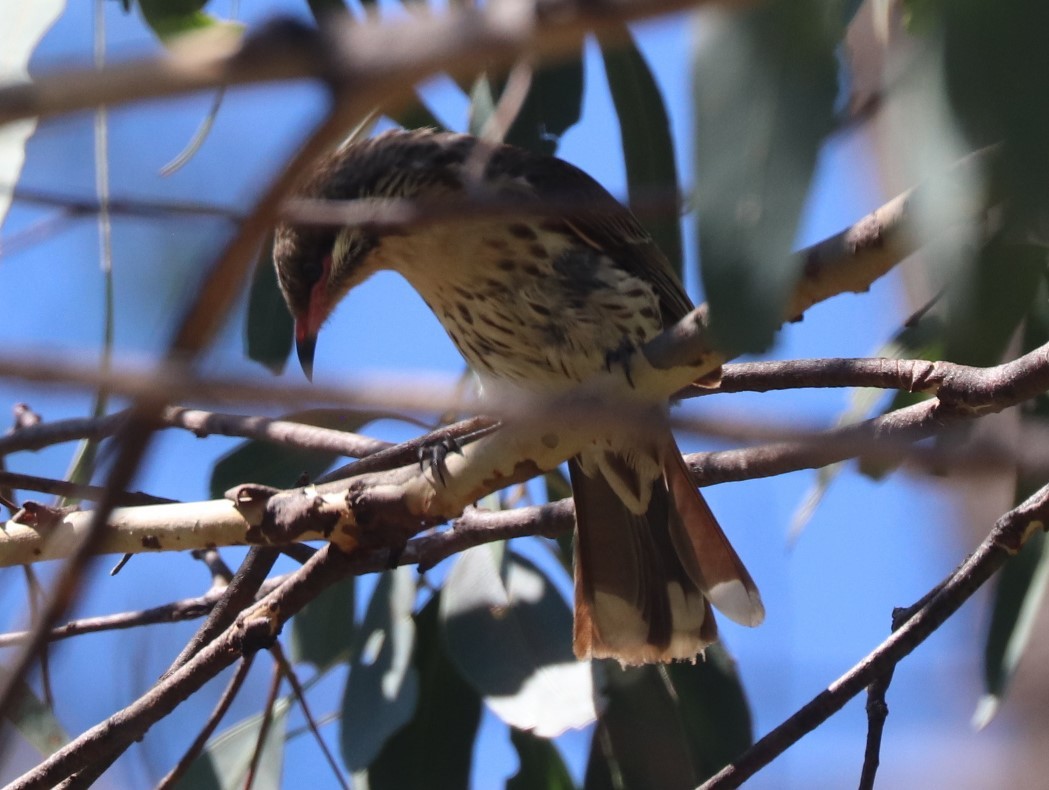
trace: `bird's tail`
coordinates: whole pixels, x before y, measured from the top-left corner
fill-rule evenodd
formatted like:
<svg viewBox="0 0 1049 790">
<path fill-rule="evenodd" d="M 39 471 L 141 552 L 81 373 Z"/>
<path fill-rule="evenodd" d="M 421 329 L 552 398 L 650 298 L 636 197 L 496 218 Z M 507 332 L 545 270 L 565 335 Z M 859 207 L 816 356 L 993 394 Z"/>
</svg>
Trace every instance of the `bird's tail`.
<svg viewBox="0 0 1049 790">
<path fill-rule="evenodd" d="M 595 449 L 569 463 L 576 509 L 574 650 L 578 657 L 616 658 L 625 665 L 684 659 L 691 660 L 716 638 L 717 630 L 710 604 L 734 621 L 754 627 L 764 619 L 764 609 L 756 586 L 693 483 L 670 431 L 659 444 L 657 465 L 611 450 Z M 642 496 L 622 496 L 624 472 L 634 469 L 636 481 L 629 487 Z M 645 474 L 646 467 L 662 469 L 661 475 Z"/>
</svg>

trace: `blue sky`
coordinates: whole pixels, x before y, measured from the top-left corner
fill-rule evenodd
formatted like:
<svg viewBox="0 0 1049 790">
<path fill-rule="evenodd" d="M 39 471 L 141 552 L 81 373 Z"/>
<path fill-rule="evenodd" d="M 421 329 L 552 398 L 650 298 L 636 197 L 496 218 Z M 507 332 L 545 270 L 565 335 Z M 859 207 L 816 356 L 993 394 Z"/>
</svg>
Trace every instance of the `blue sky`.
<svg viewBox="0 0 1049 790">
<path fill-rule="evenodd" d="M 724 639 L 737 660 L 761 735 L 846 670 L 887 635 L 892 607 L 913 603 L 973 548 L 952 528 L 952 505 L 934 481 L 897 475 L 878 484 L 849 471 L 837 482 L 795 546 L 787 546 L 789 520 L 816 476 L 811 472 L 711 488 L 707 496 L 762 591 L 769 618 L 754 631 L 723 623 Z M 110 153 L 114 195 L 199 199 L 245 208 L 321 108 L 320 93 L 308 85 L 240 90 L 227 94 L 211 135 L 189 166 L 167 178 L 157 173 L 191 138 L 212 100 L 208 95 L 112 111 Z M 977 737 L 967 724 L 978 696 L 984 603 L 969 606 L 898 669 L 891 692 L 881 780 L 885 787 L 984 787 L 1009 726 L 1003 721 Z M 102 288 L 95 223 L 82 220 L 27 250 L 0 259 L 0 286 L 8 297 L 0 335 L 8 351 L 95 354 L 102 334 Z M 145 362 L 162 349 L 197 274 L 229 230 L 220 221 L 147 221 L 118 219 L 114 227 L 118 354 Z M 321 336 L 315 376 L 327 384 L 369 371 L 414 370 L 456 373 L 463 363 L 421 300 L 395 275 L 379 275 L 350 297 Z M 82 731 L 127 702 L 162 670 L 195 626 L 187 624 L 128 634 L 92 636 L 56 648 L 54 666 L 59 713 L 71 732 Z M 899 284 L 891 276 L 864 295 L 839 297 L 783 331 L 773 357 L 866 356 L 892 334 L 902 315 Z M 798 244 L 806 244 L 833 233 L 883 202 L 862 136 L 833 140 L 824 151 Z M 838 787 L 855 783 L 861 765 L 865 723 L 861 698 L 754 779 L 753 788 Z M 140 608 L 198 592 L 207 584 L 203 569 L 187 556 L 138 557 L 115 579 L 104 575 L 108 557 L 76 610 L 81 614 Z M 44 123 L 30 143 L 23 185 L 84 196 L 93 196 L 92 117 L 78 116 Z M 619 197 L 626 193 L 617 130 L 599 60 L 588 50 L 585 121 L 566 135 L 559 154 L 585 169 Z M 691 169 L 688 55 L 692 22 L 680 17 L 635 28 L 667 99 L 682 174 Z M 205 498 L 210 462 L 236 442 L 169 433 L 159 437 L 137 488 L 186 500 Z M 828 426 L 847 405 L 848 392 L 821 391 L 708 399 L 694 407 L 706 415 L 755 416 Z M 211 701 L 187 702 L 188 716 L 159 726 L 125 763 L 113 786 L 147 784 L 184 749 L 186 728 L 201 720 Z M 91 49 L 91 3 L 73 3 L 32 59 L 34 69 L 89 60 Z M 0 410 L 24 400 L 48 419 L 85 415 L 91 398 L 0 382 Z M 157 47 L 138 19 L 105 2 L 111 58 L 154 51 Z M 215 373 L 263 375 L 242 356 L 238 312 L 204 364 Z M 513 757 L 498 727 L 486 722 L 477 786 L 487 787 L 500 771 L 513 771 Z M 8 458 L 10 469 L 60 477 L 68 464 L 71 446 Z M 287 787 L 326 786 L 328 777 L 306 738 L 288 751 L 298 763 Z M 466 103 L 454 87 L 438 79 L 425 91 L 448 126 L 465 127 Z M 0 576 L 0 601 L 11 628 L 21 623 L 25 598 L 20 573 Z M 267 680 L 258 668 L 229 722 L 258 710 Z M 584 764 L 587 733 L 562 738 L 561 746 L 577 777 Z M 277 11 L 304 11 L 290 1 L 244 4 L 249 26 Z M 16 204 L 4 229 L 6 236 L 47 213 Z M 694 239 L 689 239 L 690 292 L 697 300 Z M 385 438 L 406 438 L 411 430 L 383 423 Z M 83 677 L 85 664 L 109 670 Z M 686 451 L 713 446 L 687 440 Z M 298 381 L 299 372 L 291 365 L 285 376 Z"/>
</svg>

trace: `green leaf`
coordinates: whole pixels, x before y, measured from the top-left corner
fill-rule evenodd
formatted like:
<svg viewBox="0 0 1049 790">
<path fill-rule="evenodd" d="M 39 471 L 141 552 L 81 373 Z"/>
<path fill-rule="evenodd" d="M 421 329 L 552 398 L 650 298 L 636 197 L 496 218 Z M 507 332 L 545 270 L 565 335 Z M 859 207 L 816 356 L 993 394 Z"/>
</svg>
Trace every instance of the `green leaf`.
<svg viewBox="0 0 1049 790">
<path fill-rule="evenodd" d="M 1021 658 L 1028 644 L 1043 603 L 1049 575 L 1049 543 L 1042 532 L 1031 536 L 1018 554 L 1009 560 L 998 575 L 994 595 L 994 604 L 984 652 L 984 671 L 985 693 L 978 705 L 973 718 L 974 727 L 984 728 L 997 712 Z"/>
<path fill-rule="evenodd" d="M 257 714 L 229 728 L 210 742 L 204 751 L 175 786 L 181 790 L 239 790 L 243 788 L 261 729 L 263 715 Z M 275 704 L 272 718 L 252 786 L 256 790 L 281 790 L 287 713 L 290 707 L 289 699 L 279 699 Z"/>
<path fill-rule="evenodd" d="M 775 0 L 742 10 L 713 10 L 697 17 L 698 44 L 693 73 L 696 115 L 696 182 L 703 285 L 710 308 L 711 326 L 717 346 L 728 353 L 759 352 L 767 349 L 784 317 L 785 305 L 801 272 L 802 260 L 792 252 L 798 225 L 823 138 L 831 131 L 837 84 L 836 46 L 842 35 L 840 14 L 830 14 L 825 0 Z"/>
<path fill-rule="evenodd" d="M 255 268 L 250 288 L 244 335 L 246 353 L 249 358 L 262 364 L 275 374 L 282 373 L 293 347 L 294 323 L 279 288 L 272 255 L 273 249 L 273 234 L 269 234 L 262 247 Z"/>
<path fill-rule="evenodd" d="M 51 709 L 38 697 L 30 686 L 23 681 L 19 681 L 14 703 L 3 715 L 33 747 L 43 756 L 49 756 L 69 742 L 69 738 Z M 6 681 L 8 674 L 6 669 L 0 667 L 0 676 Z"/>
<path fill-rule="evenodd" d="M 945 358 L 963 364 L 986 366 L 999 363 L 1010 339 L 1031 307 L 1039 282 L 1044 275 L 1048 259 L 1046 249 L 1037 245 L 1015 244 L 996 237 L 986 244 L 970 270 L 952 284 L 947 293 L 948 313 Z"/>
<path fill-rule="evenodd" d="M 585 787 L 606 787 L 633 790 L 690 790 L 699 784 L 699 774 L 693 763 L 685 730 L 675 702 L 669 692 L 669 685 L 656 666 L 623 668 L 613 661 L 592 662 L 603 672 L 608 703 L 599 720 L 599 727 L 595 729 Z"/>
<path fill-rule="evenodd" d="M 3 54 L 4 71 L 3 78 L 6 82 L 29 80 L 28 63 L 36 47 L 65 10 L 65 0 L 37 0 L 31 3 L 0 3 L 0 50 Z M 24 164 L 26 143 L 37 127 L 34 118 L 0 125 L 0 182 L 5 188 L 0 191 L 0 227 L 2 227 L 14 195 L 13 187 L 17 184 Z"/>
<path fill-rule="evenodd" d="M 561 136 L 580 119 L 584 75 L 581 53 L 560 62 L 543 65 L 534 71 L 527 95 L 503 141 L 538 153 L 555 154 Z M 507 83 L 501 80 L 491 80 L 483 74 L 475 82 L 471 90 L 470 128 L 473 133 L 479 134 L 492 114 Z"/>
<path fill-rule="evenodd" d="M 463 551 L 448 574 L 441 596 L 441 616 L 448 652 L 470 685 L 483 696 L 488 707 L 509 725 L 551 738 L 570 728 L 584 727 L 596 718 L 589 665 L 576 660 L 571 647 L 572 614 L 566 602 L 540 569 L 522 556 L 506 552 L 504 544 L 487 544 Z"/>
<path fill-rule="evenodd" d="M 537 737 L 528 732 L 511 727 L 510 734 L 511 741 L 517 752 L 519 763 L 518 771 L 506 781 L 506 790 L 575 790 L 575 786 L 560 754 L 555 746 L 549 740 Z"/>
<path fill-rule="evenodd" d="M 213 468 L 210 483 L 211 497 L 220 498 L 231 487 L 248 482 L 283 488 L 292 487 L 302 476 L 312 480 L 330 467 L 340 456 L 336 453 L 314 450 L 305 450 L 258 440 L 250 440 L 240 444 L 217 460 Z M 289 414 L 280 418 L 315 426 L 353 432 L 380 415 L 366 414 L 338 409 L 313 409 Z"/>
<path fill-rule="evenodd" d="M 222 20 L 202 10 L 208 0 L 139 0 L 139 6 L 146 22 L 160 40 L 166 43 L 184 34 L 220 26 L 235 30 L 243 29 L 241 25 Z"/>
<path fill-rule="evenodd" d="M 419 675 L 410 661 L 417 634 L 412 614 L 416 592 L 412 570 L 406 566 L 384 573 L 377 584 L 360 629 L 342 702 L 340 744 L 344 762 L 351 771 L 360 771 L 372 763 L 391 735 L 412 719 L 419 695 Z"/>
<path fill-rule="evenodd" d="M 667 111 L 658 86 L 648 64 L 628 30 L 623 28 L 613 37 L 601 38 L 601 51 L 611 94 L 619 121 L 621 141 L 625 160 L 630 204 L 635 207 L 649 202 L 667 200 L 672 208 L 658 212 L 639 212 L 641 220 L 678 275 L 682 277 L 683 249 L 680 218 L 676 208 L 679 192 L 673 142 Z"/>
<path fill-rule="evenodd" d="M 693 664 L 684 663 L 623 668 L 610 661 L 599 662 L 606 679 L 604 688 L 609 700 L 594 736 L 586 787 L 613 787 L 633 790 L 693 788 L 736 757 L 752 743 L 750 712 L 733 664 L 719 643 L 706 649 L 706 657 Z"/>
<path fill-rule="evenodd" d="M 314 18 L 319 23 L 324 22 L 326 19 L 334 14 L 349 14 L 349 8 L 345 0 L 307 0 L 310 11 Z"/>
<path fill-rule="evenodd" d="M 329 587 L 302 609 L 292 620 L 290 648 L 291 659 L 296 663 L 309 662 L 321 671 L 338 662 L 349 658 L 354 634 L 355 576 Z"/>
<path fill-rule="evenodd" d="M 368 790 L 460 790 L 469 786 L 473 746 L 481 715 L 481 699 L 459 674 L 445 650 L 439 626 L 439 594 L 434 596 L 416 617 L 417 638 L 412 663 L 419 678 L 418 705 L 411 721 L 387 741 L 381 753 L 368 769 Z"/>
<path fill-rule="evenodd" d="M 753 742 L 753 731 L 750 711 L 734 662 L 720 642 L 706 648 L 705 656 L 694 664 L 684 663 L 669 664 L 664 668 L 674 689 L 679 713 L 683 722 L 693 760 L 701 780 L 705 780 L 741 755 Z"/>
<path fill-rule="evenodd" d="M 1049 580 L 1049 543 L 1041 531 L 1031 536 L 1021 551 L 1008 561 L 997 576 L 991 618 L 984 650 L 984 668 L 985 694 L 978 705 L 973 718 L 974 725 L 981 728 L 987 725 L 995 715 L 1006 693 L 1029 641 L 1045 598 L 1046 585 Z M 1026 322 L 1022 350 L 1025 354 L 1049 341 L 1049 288 L 1044 278 L 1035 292 L 1034 306 Z M 1021 414 L 1027 420 L 1043 422 L 1049 417 L 1049 399 L 1043 394 L 1021 406 Z M 1032 484 L 1019 484 L 1014 503 L 1019 504 L 1035 491 Z"/>
<path fill-rule="evenodd" d="M 406 129 L 429 128 L 443 130 L 444 126 L 417 92 L 415 101 L 401 109 L 392 119 L 402 127 Z"/>
<path fill-rule="evenodd" d="M 544 479 L 547 501 L 553 502 L 568 498 L 573 495 L 570 481 L 561 467 L 545 473 Z M 556 540 L 562 565 L 571 576 L 574 572 L 573 565 L 573 544 L 574 536 L 572 530 L 559 534 Z"/>
</svg>

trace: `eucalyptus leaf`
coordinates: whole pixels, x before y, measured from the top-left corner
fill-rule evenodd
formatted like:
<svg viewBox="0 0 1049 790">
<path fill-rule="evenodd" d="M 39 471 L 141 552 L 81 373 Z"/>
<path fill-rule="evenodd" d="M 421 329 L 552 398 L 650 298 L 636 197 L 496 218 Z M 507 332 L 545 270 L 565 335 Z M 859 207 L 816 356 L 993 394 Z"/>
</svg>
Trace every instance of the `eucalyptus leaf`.
<svg viewBox="0 0 1049 790">
<path fill-rule="evenodd" d="M 562 758 L 555 745 L 551 741 L 512 727 L 510 733 L 511 741 L 516 750 L 519 761 L 518 771 L 506 781 L 506 790 L 575 790 L 575 786 Z"/>
<path fill-rule="evenodd" d="M 240 790 L 244 787 L 251 761 L 257 745 L 263 718 L 261 714 L 256 714 L 224 731 L 209 743 L 199 758 L 192 763 L 188 771 L 174 786 L 180 790 Z M 282 776 L 287 714 L 291 703 L 287 698 L 277 700 L 252 785 L 255 790 L 281 790 Z"/>
<path fill-rule="evenodd" d="M 677 207 L 679 192 L 673 142 L 668 115 L 661 93 L 647 62 L 628 30 L 624 28 L 601 39 L 601 51 L 610 90 L 619 122 L 621 141 L 625 160 L 630 203 L 636 209 L 640 219 L 679 276 L 682 277 L 683 253 L 681 225 Z M 660 211 L 639 211 L 648 202 L 656 202 Z M 668 202 L 669 208 L 662 210 L 663 200 Z"/>
<path fill-rule="evenodd" d="M 589 665 L 576 660 L 571 647 L 572 615 L 568 605 L 541 569 L 525 558 L 505 550 L 503 544 L 489 544 L 472 548 L 460 554 L 448 575 L 441 596 L 441 620 L 449 654 L 473 689 L 483 696 L 487 706 L 508 724 L 544 737 L 554 737 L 568 729 L 586 726 L 594 720 L 596 715 Z"/>
<path fill-rule="evenodd" d="M 35 48 L 61 15 L 66 5 L 64 0 L 37 0 L 31 3 L 0 2 L 0 79 L 6 82 L 23 81 L 29 78 L 28 64 Z M 13 196 L 12 186 L 17 184 L 24 164 L 26 143 L 37 127 L 35 118 L 0 125 L 0 184 L 5 188 L 0 191 L 0 228 L 4 224 Z"/>
<path fill-rule="evenodd" d="M 239 30 L 242 26 L 238 24 L 222 20 L 203 10 L 208 0 L 138 0 L 139 7 L 147 24 L 161 41 L 167 43 L 182 35 L 207 29 L 221 27 Z"/>
<path fill-rule="evenodd" d="M 292 620 L 290 647 L 290 657 L 295 663 L 310 662 L 321 672 L 338 661 L 349 659 L 354 635 L 355 589 L 356 577 L 350 577 L 327 588 L 303 608 Z"/>
<path fill-rule="evenodd" d="M 703 285 L 710 309 L 711 329 L 718 347 L 730 353 L 759 352 L 767 349 L 784 317 L 784 308 L 800 274 L 803 261 L 792 252 L 799 221 L 823 139 L 832 129 L 837 83 L 836 47 L 843 33 L 841 16 L 827 13 L 825 0 L 775 0 L 743 9 L 711 9 L 696 16 L 698 41 L 694 67 L 696 146 L 696 176 Z"/>
<path fill-rule="evenodd" d="M 256 264 L 249 292 L 244 334 L 246 355 L 251 359 L 262 364 L 275 374 L 283 372 L 293 346 L 293 321 L 280 291 L 273 261 L 273 233 L 264 242 Z"/>
<path fill-rule="evenodd" d="M 230 487 L 248 482 L 283 488 L 294 486 L 302 476 L 312 480 L 330 467 L 340 456 L 336 453 L 317 450 L 306 450 L 259 440 L 250 440 L 242 443 L 218 459 L 213 467 L 209 486 L 212 498 L 221 498 Z M 339 409 L 311 409 L 284 415 L 282 419 L 320 427 L 353 432 L 381 415 L 348 411 Z"/>
<path fill-rule="evenodd" d="M 412 616 L 416 592 L 412 570 L 407 566 L 384 572 L 375 588 L 358 635 L 341 709 L 340 747 L 344 762 L 351 771 L 363 770 L 374 761 L 389 738 L 413 718 L 419 697 L 419 675 L 411 660 L 416 640 L 416 629 Z"/>
<path fill-rule="evenodd" d="M 389 739 L 368 770 L 367 787 L 371 790 L 460 790 L 469 786 L 473 746 L 481 716 L 481 702 L 475 691 L 463 680 L 445 650 L 439 623 L 439 593 L 416 616 L 417 638 L 411 664 L 419 679 L 417 708 L 410 722 Z"/>
<path fill-rule="evenodd" d="M 20 680 L 17 684 L 17 689 L 13 703 L 5 712 L 5 717 L 32 746 L 43 756 L 49 756 L 69 742 L 69 737 L 55 716 L 53 710 L 44 703 L 27 683 Z M 0 677 L 6 682 L 9 676 L 5 669 L 0 668 Z"/>
</svg>

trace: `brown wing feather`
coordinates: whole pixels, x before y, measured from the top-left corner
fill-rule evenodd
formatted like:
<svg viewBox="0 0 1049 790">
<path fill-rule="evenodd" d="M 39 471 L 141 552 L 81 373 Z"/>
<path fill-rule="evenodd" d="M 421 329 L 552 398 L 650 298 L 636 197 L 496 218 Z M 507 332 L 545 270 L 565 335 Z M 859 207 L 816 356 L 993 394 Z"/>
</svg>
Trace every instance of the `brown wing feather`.
<svg viewBox="0 0 1049 790">
<path fill-rule="evenodd" d="M 668 434 L 663 463 L 667 486 L 674 504 L 670 521 L 671 536 L 686 569 L 717 609 L 734 621 L 744 625 L 757 626 L 764 620 L 764 608 L 757 588 L 745 567 L 728 540 L 706 502 L 694 484 L 673 437 Z"/>
</svg>

